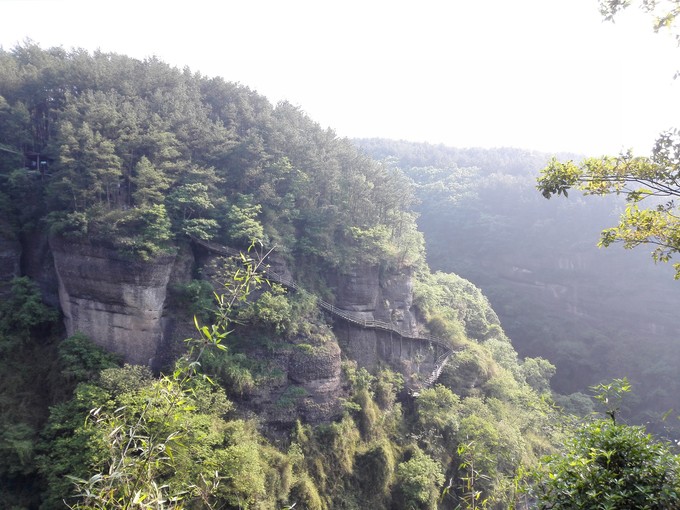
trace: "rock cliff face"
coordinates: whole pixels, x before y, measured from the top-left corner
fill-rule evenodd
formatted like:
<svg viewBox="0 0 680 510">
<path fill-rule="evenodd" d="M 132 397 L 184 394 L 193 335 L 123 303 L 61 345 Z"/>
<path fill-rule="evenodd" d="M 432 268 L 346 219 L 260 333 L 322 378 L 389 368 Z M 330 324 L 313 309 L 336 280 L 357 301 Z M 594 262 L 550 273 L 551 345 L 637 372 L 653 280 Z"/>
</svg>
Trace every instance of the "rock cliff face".
<svg viewBox="0 0 680 510">
<path fill-rule="evenodd" d="M 419 326 L 417 318 L 412 308 L 413 297 L 412 274 L 408 270 L 397 272 L 386 272 L 381 275 L 377 267 L 357 267 L 352 272 L 336 275 L 333 279 L 336 289 L 336 307 L 356 312 L 364 319 L 389 323 L 397 329 L 414 335 L 418 332 Z M 334 331 L 345 356 L 356 361 L 358 365 L 373 371 L 383 364 L 388 364 L 394 369 L 403 373 L 409 382 L 416 383 L 429 376 L 434 368 L 439 352 L 435 347 L 425 342 L 408 338 L 393 332 L 376 329 L 364 328 L 338 318 L 334 323 Z"/>
<path fill-rule="evenodd" d="M 29 233 L 22 237 L 23 252 L 22 255 L 22 271 L 38 284 L 45 302 L 51 306 L 58 308 L 60 307 L 59 293 L 59 285 L 55 268 L 53 255 L 50 246 L 47 234 L 43 232 L 37 231 Z"/>
<path fill-rule="evenodd" d="M 68 335 L 82 332 L 103 348 L 121 355 L 127 363 L 153 365 L 162 337 L 162 315 L 169 281 L 175 258 L 171 256 L 161 257 L 149 263 L 137 262 L 122 259 L 115 251 L 99 247 L 69 243 L 59 240 L 52 240 L 51 244 L 59 287 L 59 298 Z"/>
<path fill-rule="evenodd" d="M 389 272 L 378 282 L 379 288 L 379 292 L 377 305 L 374 315 L 376 319 L 394 324 L 400 329 L 414 333 L 418 330 L 418 325 L 417 319 L 412 309 L 413 299 L 413 285 L 412 274 L 409 267 L 400 272 Z"/>
<path fill-rule="evenodd" d="M 360 266 L 349 272 L 337 274 L 332 277 L 332 284 L 335 288 L 336 301 L 335 305 L 342 309 L 358 313 L 366 319 L 372 319 L 390 323 L 401 329 L 413 333 L 417 332 L 418 324 L 417 319 L 412 309 L 413 295 L 412 275 L 409 269 L 401 271 L 384 272 L 381 276 L 378 266 Z"/>
<path fill-rule="evenodd" d="M 243 405 L 257 413 L 260 420 L 276 427 L 280 425 L 285 429 L 299 419 L 312 423 L 326 422 L 338 416 L 341 412 L 340 397 L 344 395 L 341 370 L 341 350 L 337 340 L 328 327 L 313 324 L 310 332 L 285 341 L 272 341 L 267 348 L 252 346 L 248 353 L 248 358 L 268 367 L 256 386 L 244 400 Z M 199 248 L 196 254 L 196 261 L 202 275 L 212 281 L 219 294 L 220 290 L 220 257 Z M 284 260 L 274 254 L 267 259 L 268 267 L 289 281 L 293 277 Z M 250 297 L 257 297 L 260 293 L 255 291 Z"/>
<path fill-rule="evenodd" d="M 31 252 L 21 256 L 21 244 L 6 240 L 0 244 L 4 282 L 24 269 L 40 284 L 47 301 L 54 301 L 61 307 L 68 336 L 81 331 L 103 348 L 121 355 L 126 363 L 159 366 L 178 354 L 180 340 L 193 333 L 193 325 L 164 313 L 169 285 L 187 283 L 197 272 L 217 281 L 219 274 L 214 271 L 218 257 L 199 247 L 180 249 L 177 255 L 160 257 L 151 262 L 129 261 L 110 249 L 37 236 L 24 239 L 24 248 Z M 438 353 L 424 342 L 413 340 L 393 332 L 367 328 L 336 318 L 332 331 L 324 324 L 316 324 L 311 332 L 268 348 L 254 347 L 247 355 L 271 368 L 245 404 L 268 423 L 289 425 L 299 418 L 316 423 L 329 420 L 341 412 L 340 399 L 345 393 L 341 371 L 341 356 L 355 360 L 359 366 L 373 370 L 387 363 L 413 381 L 428 376 Z M 331 285 L 335 287 L 336 306 L 365 318 L 393 324 L 397 328 L 415 335 L 418 330 L 418 320 L 412 309 L 412 275 L 408 272 L 381 273 L 377 267 L 369 266 L 331 277 Z M 289 278 L 290 272 L 283 260 L 272 257 L 272 265 L 276 272 Z"/>
<path fill-rule="evenodd" d="M 267 360 L 270 366 L 269 374 L 278 374 L 268 378 L 260 384 L 247 405 L 257 412 L 260 419 L 276 426 L 280 425 L 285 429 L 291 425 L 298 419 L 310 423 L 326 422 L 340 415 L 342 411 L 340 397 L 346 396 L 342 383 L 341 366 L 341 350 L 336 339 L 331 336 L 324 341 L 303 336 L 295 339 L 293 343 L 283 346 L 273 352 L 256 352 L 254 356 Z"/>
</svg>

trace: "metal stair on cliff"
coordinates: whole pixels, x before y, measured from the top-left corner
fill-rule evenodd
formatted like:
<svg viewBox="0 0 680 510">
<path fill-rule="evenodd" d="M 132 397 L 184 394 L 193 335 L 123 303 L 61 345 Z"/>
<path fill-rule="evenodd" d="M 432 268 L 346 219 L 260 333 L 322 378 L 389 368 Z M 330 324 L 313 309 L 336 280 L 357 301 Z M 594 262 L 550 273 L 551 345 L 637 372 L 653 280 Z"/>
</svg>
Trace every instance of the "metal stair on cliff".
<svg viewBox="0 0 680 510">
<path fill-rule="evenodd" d="M 339 308 L 317 297 L 319 307 L 337 317 L 366 329 L 375 329 L 397 334 L 401 337 L 427 343 L 431 346 L 435 345 L 444 351 L 435 361 L 435 368 L 432 372 L 423 382 L 425 387 L 430 387 L 436 382 L 450 356 L 461 351 L 452 349 L 443 339 L 430 334 L 418 335 L 398 327 L 392 323 L 363 318 L 357 313 Z M 226 256 L 240 257 L 243 253 L 235 249 L 191 236 L 194 242 L 208 250 Z M 266 267 L 263 271 L 267 278 L 290 289 L 306 292 L 297 285 L 293 280 Z"/>
</svg>

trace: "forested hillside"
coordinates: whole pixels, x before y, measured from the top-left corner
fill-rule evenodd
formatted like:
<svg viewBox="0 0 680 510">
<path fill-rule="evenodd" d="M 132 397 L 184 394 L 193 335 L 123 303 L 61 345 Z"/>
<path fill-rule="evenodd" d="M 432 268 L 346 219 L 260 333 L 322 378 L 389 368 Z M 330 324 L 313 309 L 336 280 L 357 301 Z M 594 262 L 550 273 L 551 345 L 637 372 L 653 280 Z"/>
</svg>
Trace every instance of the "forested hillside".
<svg viewBox="0 0 680 510">
<path fill-rule="evenodd" d="M 52 232 L 109 243 L 123 251 L 144 258 L 166 250 L 174 235 L 184 233 L 242 245 L 252 238 L 261 238 L 297 256 L 317 257 L 332 266 L 351 260 L 363 240 L 405 237 L 396 245 L 409 247 L 410 190 L 398 173 L 389 171 L 357 153 L 348 142 L 337 139 L 332 131 L 323 131 L 297 108 L 284 102 L 273 108 L 265 99 L 244 87 L 170 68 L 155 59 L 143 63 L 120 56 L 56 50 L 43 51 L 27 46 L 2 55 L 2 110 L 3 169 L 15 195 L 25 201 L 15 220 L 24 224 L 44 220 Z M 31 159 L 31 172 L 16 172 L 24 163 L 23 158 Z M 410 262 L 419 254 L 399 253 L 399 257 Z"/>
<path fill-rule="evenodd" d="M 412 509 L 507 508 L 524 498 L 517 490 L 525 473 L 563 442 L 567 418 L 553 407 L 549 381 L 555 367 L 542 358 L 519 358 L 485 296 L 472 283 L 452 273 L 431 272 L 424 259 L 424 243 L 415 221 L 416 188 L 400 169 L 371 159 L 288 103 L 274 105 L 247 87 L 171 67 L 155 58 L 141 61 L 119 55 L 26 45 L 0 51 L 0 249 L 2 260 L 0 319 L 0 507 L 9 508 L 197 508 Z M 447 346 L 445 364 L 434 386 L 427 380 L 441 357 L 430 335 Z M 264 270 L 271 263 L 285 285 L 268 282 Z M 242 256 L 223 258 L 213 246 L 243 252 Z M 341 312 L 324 313 L 319 299 Z"/>
<path fill-rule="evenodd" d="M 536 176 L 552 155 L 516 149 L 462 149 L 387 140 L 355 140 L 365 153 L 403 170 L 416 186 L 418 223 L 425 236 L 428 262 L 434 269 L 455 272 L 479 285 L 491 302 L 521 355 L 545 357 L 558 367 L 552 387 L 562 395 L 586 391 L 589 386 L 614 377 L 629 377 L 636 389 L 637 399 L 630 399 L 625 416 L 637 423 L 652 423 L 657 433 L 677 428 L 676 419 L 662 420 L 666 411 L 680 409 L 678 379 L 675 374 L 680 358 L 677 312 L 680 299 L 670 266 L 652 264 L 644 247 L 631 251 L 615 246 L 603 250 L 596 247 L 600 231 L 614 223 L 626 204 L 623 199 L 571 196 L 569 200 L 545 200 L 536 189 Z M 578 158 L 573 155 L 558 155 L 558 159 Z"/>
</svg>

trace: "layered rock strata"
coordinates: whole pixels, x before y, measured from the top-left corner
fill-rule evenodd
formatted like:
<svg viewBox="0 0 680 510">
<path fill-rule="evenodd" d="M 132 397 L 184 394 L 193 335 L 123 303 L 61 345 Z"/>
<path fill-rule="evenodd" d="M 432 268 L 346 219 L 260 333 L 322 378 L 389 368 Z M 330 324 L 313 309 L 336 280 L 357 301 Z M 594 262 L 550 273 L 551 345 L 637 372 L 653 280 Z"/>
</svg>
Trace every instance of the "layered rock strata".
<svg viewBox="0 0 680 510">
<path fill-rule="evenodd" d="M 334 331 L 345 356 L 356 361 L 358 365 L 372 371 L 385 364 L 403 373 L 408 382 L 416 385 L 428 377 L 434 369 L 436 360 L 441 353 L 437 346 L 412 337 L 418 337 L 418 320 L 412 308 L 413 298 L 412 274 L 408 270 L 397 272 L 386 272 L 381 275 L 378 267 L 357 267 L 353 271 L 337 275 L 334 279 L 336 294 L 336 306 L 341 309 L 351 311 L 359 318 L 368 321 L 378 321 L 389 325 L 394 331 L 378 328 L 365 328 L 346 320 L 338 319 L 334 320 Z"/>
<path fill-rule="evenodd" d="M 67 335 L 82 332 L 103 348 L 121 355 L 126 363 L 152 365 L 163 335 L 162 317 L 168 284 L 175 260 L 175 255 L 159 257 L 151 262 L 130 261 L 123 258 L 113 250 L 81 244 L 68 243 L 62 240 L 53 239 L 50 243 L 52 249 L 59 288 L 59 300 L 63 312 Z"/>
</svg>

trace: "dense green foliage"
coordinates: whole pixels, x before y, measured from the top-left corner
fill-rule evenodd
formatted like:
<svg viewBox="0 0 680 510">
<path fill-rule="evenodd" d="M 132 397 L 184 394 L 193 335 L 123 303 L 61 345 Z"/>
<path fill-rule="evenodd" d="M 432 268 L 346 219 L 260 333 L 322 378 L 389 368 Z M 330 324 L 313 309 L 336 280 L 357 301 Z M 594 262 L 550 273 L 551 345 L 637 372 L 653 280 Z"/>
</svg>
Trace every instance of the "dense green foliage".
<svg viewBox="0 0 680 510">
<path fill-rule="evenodd" d="M 680 508 L 680 488 L 678 481 L 680 461 L 676 455 L 672 454 L 668 446 L 653 439 L 643 427 L 615 424 L 608 420 L 599 420 L 584 426 L 567 446 L 567 454 L 550 458 L 543 467 L 542 485 L 538 494 L 539 508 L 546 509 L 554 508 L 569 509 L 585 508 L 615 510 L 632 510 L 636 509 L 667 510 Z"/>
<path fill-rule="evenodd" d="M 0 426 L 0 487 L 17 487 L 12 491 L 0 491 L 0 507 L 10 508 L 24 501 L 35 501 L 35 471 L 36 443 L 40 429 L 46 418 L 47 408 L 53 397 L 53 390 L 48 389 L 55 381 L 55 374 L 48 370 L 45 363 L 36 362 L 46 356 L 56 356 L 55 341 L 57 312 L 42 304 L 37 287 L 28 278 L 17 278 L 12 281 L 10 294 L 0 302 L 0 374 Z"/>
<path fill-rule="evenodd" d="M 42 434 L 41 454 L 36 462 L 46 484 L 41 509 L 61 508 L 64 497 L 75 508 L 122 508 L 126 502 L 138 508 L 188 508 L 268 508 L 295 503 L 305 508 L 364 508 L 369 501 L 372 508 L 454 508 L 465 500 L 467 492 L 458 452 L 460 444 L 475 444 L 464 457 L 488 475 L 473 487 L 495 508 L 504 508 L 518 497 L 510 488 L 523 466 L 534 466 L 537 457 L 551 451 L 560 433 L 559 417 L 522 379 L 506 374 L 504 384 L 511 384 L 512 398 L 494 393 L 489 385 L 471 397 L 460 397 L 442 384 L 421 392 L 413 409 L 404 410 L 398 398 L 404 378 L 386 369 L 374 376 L 348 362 L 344 370 L 350 387 L 342 419 L 320 427 L 298 424 L 283 450 L 275 448 L 260 434 L 257 422 L 240 418 L 222 389 L 201 376 L 189 361 L 199 355 L 205 371 L 218 366 L 205 357 L 220 350 L 226 329 L 219 327 L 201 328 L 192 348 L 177 364 L 173 375 L 156 378 L 144 367 L 118 367 L 81 337 L 70 338 L 60 348 L 64 377 L 78 384 L 72 399 L 54 406 Z M 505 373 L 494 359 L 486 359 L 493 373 Z M 439 500 L 445 478 L 451 480 L 445 498 Z M 518 373 L 522 371 L 516 361 L 507 366 Z M 508 343 L 507 353 L 514 354 Z"/>
<path fill-rule="evenodd" d="M 285 102 L 273 108 L 264 98 L 241 86 L 175 69 L 155 59 L 141 62 L 120 55 L 40 48 L 30 43 L 0 53 L 0 138 L 4 149 L 0 158 L 0 174 L 5 192 L 23 207 L 16 212 L 25 230 L 46 219 L 54 234 L 109 245 L 134 257 L 148 258 L 173 248 L 173 241 L 184 234 L 243 245 L 256 237 L 278 246 L 281 251 L 336 266 L 358 260 L 360 251 L 370 249 L 375 257 L 408 264 L 420 255 L 410 239 L 414 234 L 410 187 L 400 175 L 360 155 L 347 140 L 338 139 L 331 130 L 323 130 L 299 109 Z M 28 169 L 23 167 L 22 154 L 27 154 Z"/>
<path fill-rule="evenodd" d="M 587 508 L 607 510 L 627 510 L 646 509 L 655 510 L 680 508 L 680 458 L 669 443 L 657 441 L 640 426 L 633 426 L 617 423 L 616 419 L 624 393 L 630 392 L 630 385 L 625 378 L 595 387 L 597 394 L 595 398 L 603 404 L 608 418 L 592 420 L 582 426 L 568 443 L 563 453 L 548 457 L 535 474 L 536 483 L 532 490 L 540 509 L 568 509 Z"/>
<path fill-rule="evenodd" d="M 75 385 L 98 375 L 101 370 L 115 366 L 114 358 L 94 347 L 89 340 L 78 335 L 59 342 L 62 333 L 56 322 L 59 313 L 43 304 L 37 286 L 25 276 L 12 281 L 12 293 L 2 301 L 0 308 L 0 370 L 3 375 L 0 385 L 0 484 L 0 506 L 4 508 L 37 508 L 40 502 L 41 481 L 39 467 L 46 448 L 53 448 L 54 444 L 42 442 L 41 438 L 49 427 L 46 423 L 50 413 L 49 406 L 70 398 Z M 58 420 L 59 427 L 76 418 L 65 412 Z"/>
</svg>

